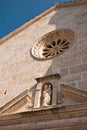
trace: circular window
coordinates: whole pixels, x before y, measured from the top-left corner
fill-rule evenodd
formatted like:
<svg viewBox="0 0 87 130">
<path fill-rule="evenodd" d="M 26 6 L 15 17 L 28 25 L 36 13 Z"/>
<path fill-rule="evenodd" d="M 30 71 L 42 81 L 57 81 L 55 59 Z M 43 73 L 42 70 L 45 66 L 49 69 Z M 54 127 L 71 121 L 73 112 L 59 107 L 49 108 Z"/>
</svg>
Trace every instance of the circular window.
<svg viewBox="0 0 87 130">
<path fill-rule="evenodd" d="M 73 44 L 75 37 L 74 39 L 74 34 L 71 30 L 65 29 L 59 29 L 61 30 L 56 30 L 48 33 L 40 38 L 40 40 L 35 44 L 34 45 L 32 49 L 32 54 L 35 58 L 44 59 L 48 59 L 52 58 L 56 56 L 58 56 L 63 53 L 70 48 Z"/>
</svg>

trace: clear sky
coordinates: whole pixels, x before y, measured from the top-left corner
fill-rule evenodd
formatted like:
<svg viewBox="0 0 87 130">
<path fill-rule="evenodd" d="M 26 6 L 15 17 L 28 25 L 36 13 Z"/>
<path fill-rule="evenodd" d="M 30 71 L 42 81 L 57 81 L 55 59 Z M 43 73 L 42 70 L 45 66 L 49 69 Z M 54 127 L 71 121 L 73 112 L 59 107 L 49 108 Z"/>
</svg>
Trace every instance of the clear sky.
<svg viewBox="0 0 87 130">
<path fill-rule="evenodd" d="M 50 7 L 55 4 L 59 2 L 63 2 L 74 1 L 72 0 L 0 0 L 0 38 L 1 38 L 8 34 L 25 23 L 31 19 L 38 15 L 42 12 Z"/>
</svg>

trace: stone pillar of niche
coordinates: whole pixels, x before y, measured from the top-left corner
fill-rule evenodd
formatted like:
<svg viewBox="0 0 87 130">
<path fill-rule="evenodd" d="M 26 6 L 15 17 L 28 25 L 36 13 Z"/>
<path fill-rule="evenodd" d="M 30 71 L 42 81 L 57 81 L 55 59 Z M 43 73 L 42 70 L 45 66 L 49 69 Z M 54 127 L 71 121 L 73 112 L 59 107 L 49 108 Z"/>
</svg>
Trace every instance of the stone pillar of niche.
<svg viewBox="0 0 87 130">
<path fill-rule="evenodd" d="M 58 95 L 58 80 L 60 79 L 60 75 L 59 74 L 55 74 L 53 75 L 46 76 L 44 77 L 36 78 L 37 84 L 35 95 L 34 106 L 34 108 L 38 108 L 41 107 L 41 102 L 42 92 L 42 88 L 45 83 L 51 83 L 53 88 L 52 89 L 52 104 L 50 105 L 57 105 Z"/>
</svg>

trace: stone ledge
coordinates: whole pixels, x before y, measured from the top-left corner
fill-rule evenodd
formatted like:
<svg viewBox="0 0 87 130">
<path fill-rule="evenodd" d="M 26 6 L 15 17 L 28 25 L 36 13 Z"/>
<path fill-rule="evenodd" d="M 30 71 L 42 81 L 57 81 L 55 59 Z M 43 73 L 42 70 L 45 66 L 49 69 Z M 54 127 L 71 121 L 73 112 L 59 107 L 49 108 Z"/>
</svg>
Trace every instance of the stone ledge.
<svg viewBox="0 0 87 130">
<path fill-rule="evenodd" d="M 3 124 L 4 125 L 8 124 L 13 123 L 13 124 L 18 122 L 19 121 L 21 123 L 28 121 L 28 122 L 31 121 L 38 121 L 45 120 L 60 119 L 74 118 L 77 117 L 75 118 L 80 117 L 86 117 L 87 115 L 87 102 L 83 103 L 79 103 L 75 105 L 65 106 L 60 107 L 58 106 L 54 106 L 43 109 L 33 109 L 33 111 L 24 112 L 18 113 L 20 114 L 16 114 L 8 115 L 0 116 L 0 127 Z"/>
<path fill-rule="evenodd" d="M 87 128 L 87 101 L 86 103 L 74 105 L 72 106 L 60 107 L 54 106 L 56 107 L 42 110 L 35 110 L 31 112 L 24 112 L 19 114 L 15 114 L 7 116 L 1 116 L 0 119 L 0 130 L 20 130 L 18 129 L 25 130 L 39 130 L 46 129 L 51 130 L 49 129 L 56 130 L 66 130 L 68 128 L 70 130 L 72 130 L 72 128 L 78 130 L 82 130 L 82 129 L 86 130 Z"/>
</svg>

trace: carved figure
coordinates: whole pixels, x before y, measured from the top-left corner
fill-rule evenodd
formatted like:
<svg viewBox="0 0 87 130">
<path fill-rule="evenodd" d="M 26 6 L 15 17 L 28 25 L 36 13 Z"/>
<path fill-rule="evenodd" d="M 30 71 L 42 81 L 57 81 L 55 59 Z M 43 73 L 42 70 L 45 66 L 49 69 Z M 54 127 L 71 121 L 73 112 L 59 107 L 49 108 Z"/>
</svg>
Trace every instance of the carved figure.
<svg viewBox="0 0 87 130">
<path fill-rule="evenodd" d="M 46 106 L 45 107 L 49 105 L 51 105 L 52 99 L 52 85 L 49 83 L 45 83 L 43 87 L 42 98 L 42 106 Z"/>
</svg>

